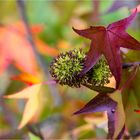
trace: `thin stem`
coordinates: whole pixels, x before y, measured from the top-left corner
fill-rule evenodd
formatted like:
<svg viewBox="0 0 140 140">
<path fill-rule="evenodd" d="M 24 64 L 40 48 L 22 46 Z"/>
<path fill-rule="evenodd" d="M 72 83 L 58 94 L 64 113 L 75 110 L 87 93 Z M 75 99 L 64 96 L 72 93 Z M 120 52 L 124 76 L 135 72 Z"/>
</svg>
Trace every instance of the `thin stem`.
<svg viewBox="0 0 140 140">
<path fill-rule="evenodd" d="M 102 86 L 103 87 L 98 86 L 94 86 L 88 83 L 82 83 L 82 85 L 92 90 L 102 93 L 112 93 L 115 89 L 114 88 Z"/>
<path fill-rule="evenodd" d="M 129 62 L 127 63 L 123 63 L 122 65 L 123 70 L 124 69 L 138 65 L 140 65 L 140 62 Z"/>
<path fill-rule="evenodd" d="M 29 42 L 36 57 L 37 62 L 42 71 L 43 75 L 44 73 L 44 78 L 47 79 L 47 76 L 49 80 L 50 78 L 49 72 L 48 70 L 45 63 L 44 62 L 44 61 L 41 56 L 38 52 L 36 48 L 36 46 L 33 39 L 31 30 L 30 29 L 30 28 L 26 14 L 26 12 L 24 0 L 17 0 L 17 6 L 18 4 L 20 14 L 22 19 L 25 26 L 26 31 L 27 35 L 27 39 Z M 54 99 L 54 102 L 55 106 L 60 106 L 62 102 L 62 101 L 56 88 L 54 85 L 48 85 L 49 88 Z"/>
<path fill-rule="evenodd" d="M 26 11 L 25 6 L 24 0 L 17 0 L 17 3 L 19 7 L 19 12 L 20 10 L 21 17 L 25 26 L 26 32 L 27 34 L 26 35 L 29 42 L 36 57 L 37 61 L 39 65 L 42 69 L 45 74 L 47 71 L 47 70 L 46 66 L 42 60 L 42 59 L 35 46 L 36 46 L 32 37 L 32 32 L 31 32 L 27 17 L 25 11 Z"/>
</svg>

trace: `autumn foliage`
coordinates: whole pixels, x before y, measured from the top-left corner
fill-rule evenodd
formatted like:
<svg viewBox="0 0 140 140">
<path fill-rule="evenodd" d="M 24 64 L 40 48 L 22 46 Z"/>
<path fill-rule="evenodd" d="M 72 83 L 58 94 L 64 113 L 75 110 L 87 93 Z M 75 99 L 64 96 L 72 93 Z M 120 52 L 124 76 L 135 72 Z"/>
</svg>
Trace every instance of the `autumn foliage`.
<svg viewBox="0 0 140 140">
<path fill-rule="evenodd" d="M 140 36 L 139 25 L 139 16 L 140 9 L 139 3 L 133 2 L 137 5 L 129 8 L 131 2 L 125 3 L 121 5 L 115 0 L 111 4 L 109 8 L 104 11 L 105 2 L 92 0 L 93 6 L 88 2 L 83 2 L 77 6 L 77 1 L 61 2 L 28 2 L 21 0 L 17 0 L 17 2 L 11 2 L 10 5 L 16 4 L 18 14 L 17 19 L 9 20 L 2 19 L 7 22 L 0 24 L 0 114 L 0 124 L 3 124 L 0 128 L 0 139 L 23 138 L 23 136 L 30 139 L 97 139 L 117 139 L 134 138 L 139 136 L 140 120 L 140 92 L 139 84 L 140 80 L 139 71 Z M 117 13 L 120 9 L 121 14 Z"/>
</svg>

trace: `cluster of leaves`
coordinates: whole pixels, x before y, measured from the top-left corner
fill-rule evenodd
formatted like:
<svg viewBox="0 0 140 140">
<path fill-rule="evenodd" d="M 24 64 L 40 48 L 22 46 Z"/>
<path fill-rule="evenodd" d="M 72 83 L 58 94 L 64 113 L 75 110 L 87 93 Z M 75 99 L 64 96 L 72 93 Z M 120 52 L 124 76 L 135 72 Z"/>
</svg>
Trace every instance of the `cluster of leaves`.
<svg viewBox="0 0 140 140">
<path fill-rule="evenodd" d="M 137 8 L 130 16 L 126 18 L 111 24 L 106 28 L 102 26 L 93 27 L 83 30 L 78 30 L 73 28 L 76 33 L 87 38 L 92 40 L 91 44 L 90 49 L 86 56 L 80 51 L 82 50 L 76 51 L 78 50 L 71 51 L 64 54 L 60 54 L 54 61 L 51 66 L 51 71 L 50 69 L 52 75 L 58 83 L 71 86 L 80 87 L 80 84 L 86 85 L 88 82 L 93 87 L 104 85 L 105 79 L 108 83 L 109 79 L 109 70 L 107 71 L 101 61 L 97 62 L 103 53 L 107 61 L 111 71 L 115 78 L 117 83 L 116 85 L 116 92 L 112 94 L 111 98 L 106 91 L 100 91 L 99 95 L 94 98 L 86 105 L 80 110 L 75 113 L 76 114 L 96 112 L 107 111 L 108 117 L 108 129 L 109 131 L 108 138 L 116 138 L 120 139 L 124 133 L 125 127 L 125 115 L 124 111 L 121 96 L 118 94 L 122 94 L 117 89 L 118 89 L 122 75 L 122 68 L 120 52 L 120 47 L 128 48 L 129 49 L 140 50 L 140 43 L 127 33 L 125 31 L 128 26 L 135 16 L 136 16 Z M 104 79 L 101 73 L 107 77 Z M 105 73 L 102 73 L 104 69 Z M 102 83 L 99 85 L 96 83 Z M 121 114 L 121 118 L 119 117 Z M 80 78 L 79 76 L 80 73 Z M 90 78 L 90 82 L 89 81 Z"/>
<path fill-rule="evenodd" d="M 6 24 L 0 26 L 0 74 L 3 76 L 12 75 L 12 79 L 6 88 L 6 91 L 2 92 L 1 88 L 4 84 L 4 77 L 0 78 L 0 94 L 4 94 L 3 98 L 14 99 L 22 99 L 26 100 L 21 122 L 19 124 L 18 129 L 23 129 L 20 132 L 13 129 L 17 123 L 18 117 L 13 116 L 13 112 L 18 112 L 23 106 L 23 104 L 9 100 L 0 100 L 0 113 L 2 108 L 3 115 L 0 116 L 0 123 L 2 124 L 0 138 L 6 138 L 8 137 L 1 137 L 2 133 L 9 130 L 8 129 L 14 130 L 17 134 L 28 132 L 30 131 L 29 136 L 32 139 L 39 139 L 32 134 L 34 134 L 45 139 L 53 137 L 67 139 L 72 137 L 78 139 L 88 138 L 90 137 L 105 138 L 107 133 L 109 139 L 121 139 L 124 134 L 125 126 L 131 131 L 135 130 L 139 119 L 137 114 L 133 113 L 134 109 L 139 114 L 137 107 L 140 107 L 139 84 L 140 75 L 136 75 L 135 81 L 132 81 L 136 73 L 136 68 L 134 71 L 130 71 L 132 74 L 125 84 L 125 81 L 130 73 L 125 71 L 122 75 L 122 58 L 128 61 L 135 61 L 139 60 L 139 53 L 130 51 L 123 56 L 120 47 L 136 50 L 140 50 L 140 43 L 127 33 L 126 30 L 129 25 L 136 15 L 140 8 L 138 7 L 136 12 L 135 8 L 131 10 L 132 14 L 126 18 L 108 25 L 107 27 L 101 26 L 91 26 L 90 28 L 82 30 L 74 29 L 80 27 L 85 28 L 89 24 L 94 21 L 94 24 L 100 22 L 105 23 L 123 17 L 122 13 L 128 12 L 128 8 L 120 10 L 121 12 L 116 14 L 113 10 L 127 5 L 124 1 L 121 6 L 118 1 L 114 1 L 113 6 L 104 12 L 104 6 L 110 4 L 93 0 L 93 14 L 91 11 L 89 2 L 83 2 L 77 5 L 76 1 L 65 2 L 61 3 L 57 2 L 44 3 L 43 1 L 34 2 L 30 2 L 26 5 L 29 19 L 33 24 L 30 29 L 32 34 L 31 38 L 33 39 L 35 46 L 34 46 L 38 53 L 46 62 L 47 67 L 51 57 L 57 56 L 52 62 L 50 70 L 51 74 L 55 81 L 42 82 L 49 78 L 48 73 L 43 74 L 42 69 L 36 60 L 36 55 L 33 50 L 29 40 L 25 22 L 18 21 Z M 88 53 L 84 53 L 83 49 L 76 49 L 72 50 L 74 46 L 78 48 L 88 44 L 82 42 L 83 38 L 78 38 L 71 30 L 70 26 L 76 27 L 72 29 L 80 35 L 91 40 L 91 44 Z M 86 114 L 85 116 L 71 117 L 70 113 L 74 110 L 78 110 L 73 114 Z M 62 85 L 67 85 L 71 87 L 81 87 L 81 89 L 69 88 L 66 86 L 57 86 L 56 82 Z M 108 132 L 102 123 L 107 122 L 108 119 Z M 19 86 L 17 81 L 14 80 L 19 80 L 23 83 Z M 84 106 L 85 101 L 92 99 L 90 98 L 94 98 L 85 105 Z M 47 24 L 44 26 L 39 24 L 35 25 L 35 23 L 42 23 Z M 8 92 L 15 92 L 15 94 L 7 95 Z M 136 31 L 131 31 L 136 38 Z M 130 88 L 125 93 L 123 89 Z M 26 125 L 28 130 L 22 128 Z M 99 92 L 97 96 L 94 90 Z M 83 106 L 84 107 L 79 110 L 79 106 Z M 88 87 L 84 89 L 81 85 Z M 121 81 L 123 86 L 119 86 Z M 136 117 L 135 118 L 131 117 L 131 114 Z M 120 16 L 111 16 L 115 14 Z M 71 50 L 64 53 L 61 52 Z M 111 80 L 115 77 L 115 81 Z M 19 88 L 20 92 L 16 92 Z M 60 94 L 56 94 L 59 90 Z M 92 116 L 88 114 L 92 112 Z M 127 118 L 128 114 L 131 118 Z M 3 126 L 7 122 L 7 126 Z M 81 4 L 84 7 L 80 8 Z M 46 83 L 49 88 L 46 88 Z M 81 124 L 78 126 L 74 124 Z M 5 72 L 6 70 L 11 73 Z M 23 55 L 21 57 L 21 51 Z M 80 94 L 75 93 L 80 92 Z M 11 102 L 13 103 L 11 107 Z"/>
<path fill-rule="evenodd" d="M 112 73 L 115 77 L 117 84 L 116 83 L 116 88 L 118 88 L 120 83 L 122 70 L 121 60 L 120 53 L 120 47 L 136 50 L 140 50 L 140 43 L 131 36 L 126 32 L 124 31 L 126 30 L 128 26 L 134 18 L 136 16 L 137 10 L 135 10 L 135 12 L 130 16 L 126 18 L 108 25 L 107 27 L 101 26 L 93 27 L 91 26 L 90 28 L 83 30 L 78 30 L 73 28 L 76 33 L 89 39 L 92 40 L 89 52 L 88 52 L 86 61 L 85 62 L 85 67 L 81 73 L 82 74 L 84 74 L 92 68 L 96 63 L 102 54 L 105 56 L 110 67 L 110 69 Z"/>
<path fill-rule="evenodd" d="M 85 61 L 85 66 L 83 70 L 82 70 L 80 74 L 83 75 L 89 71 L 98 61 L 99 57 L 100 58 L 101 54 L 103 54 L 107 60 L 109 66 L 111 71 L 115 78 L 117 83 L 116 84 L 116 90 L 119 88 L 122 75 L 122 68 L 120 52 L 120 47 L 122 47 L 135 50 L 140 50 L 140 43 L 126 32 L 125 31 L 129 25 L 136 15 L 137 13 L 137 8 L 130 16 L 126 18 L 110 24 L 106 27 L 102 26 L 93 27 L 91 26 L 90 28 L 82 30 L 78 30 L 73 28 L 75 32 L 82 36 L 92 40 L 89 52 L 88 51 L 87 57 Z M 108 130 L 109 132 L 107 137 L 112 139 L 115 138 L 120 139 L 123 135 L 125 128 L 125 115 L 123 107 L 123 104 L 119 102 L 122 100 L 121 97 L 111 100 L 110 95 L 99 93 L 99 95 L 94 98 L 80 110 L 75 113 L 76 114 L 87 113 L 96 112 L 107 111 L 108 117 Z M 119 96 L 118 94 L 122 94 L 121 93 L 116 91 L 115 93 L 112 94 L 113 99 L 116 95 Z M 115 124 L 117 124 L 117 127 L 115 127 Z M 119 117 L 121 114 L 121 118 Z"/>
</svg>

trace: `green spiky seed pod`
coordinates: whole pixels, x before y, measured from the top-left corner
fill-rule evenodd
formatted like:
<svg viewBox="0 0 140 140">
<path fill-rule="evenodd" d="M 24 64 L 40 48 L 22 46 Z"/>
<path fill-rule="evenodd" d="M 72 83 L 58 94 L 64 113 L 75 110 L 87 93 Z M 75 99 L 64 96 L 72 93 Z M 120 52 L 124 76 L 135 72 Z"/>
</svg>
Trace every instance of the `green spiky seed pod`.
<svg viewBox="0 0 140 140">
<path fill-rule="evenodd" d="M 75 50 L 77 49 L 64 53 L 62 53 L 56 58 L 55 58 L 51 64 L 50 68 L 50 72 L 52 76 L 55 80 L 57 82 L 62 85 L 69 85 L 71 87 L 80 87 L 80 86 L 84 79 L 85 80 L 83 77 L 78 77 L 78 75 L 83 68 L 84 61 L 85 55 L 85 54 L 81 49 L 79 50 Z"/>
<path fill-rule="evenodd" d="M 109 66 L 108 66 L 106 61 L 105 58 L 102 57 L 97 63 L 87 74 L 88 79 L 88 83 L 92 84 L 94 86 L 103 86 L 108 83 L 109 83 L 109 77 L 113 76 L 112 75 L 110 69 L 109 71 Z"/>
<path fill-rule="evenodd" d="M 84 66 L 84 62 L 86 57 L 86 53 L 81 49 L 78 50 L 76 49 L 70 51 L 65 53 L 61 53 L 58 57 L 54 59 L 50 66 L 50 72 L 55 81 L 62 85 L 67 85 L 71 87 L 79 87 L 82 85 L 87 85 L 87 84 L 91 86 L 103 86 L 109 82 L 108 78 L 111 77 L 111 73 L 108 65 L 107 64 L 105 59 L 103 58 L 101 58 L 95 66 L 88 72 L 83 76 L 81 77 L 79 77 L 79 75 L 82 70 Z"/>
</svg>

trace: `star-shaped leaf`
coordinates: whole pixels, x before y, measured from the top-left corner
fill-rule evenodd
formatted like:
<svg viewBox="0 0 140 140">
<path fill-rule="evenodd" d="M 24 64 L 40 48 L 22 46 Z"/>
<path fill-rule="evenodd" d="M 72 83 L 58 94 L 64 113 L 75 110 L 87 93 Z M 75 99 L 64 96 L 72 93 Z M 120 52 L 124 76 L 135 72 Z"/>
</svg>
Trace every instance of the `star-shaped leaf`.
<svg viewBox="0 0 140 140">
<path fill-rule="evenodd" d="M 32 86 L 30 86 L 26 88 L 21 91 L 11 95 L 5 96 L 3 97 L 10 99 L 25 99 L 27 100 L 23 114 L 22 120 L 21 121 L 18 127 L 18 129 L 20 129 L 26 125 L 32 118 L 37 112 L 37 109 L 38 111 L 40 104 L 39 106 L 40 102 L 40 98 L 39 98 L 41 86 L 43 84 L 36 84 Z"/>
<path fill-rule="evenodd" d="M 118 90 L 111 94 L 102 94 L 100 93 L 88 103 L 81 109 L 73 114 L 84 114 L 97 112 L 101 112 L 106 111 L 108 116 L 108 129 L 109 133 L 108 134 L 108 138 L 115 138 L 120 139 L 122 136 L 124 132 L 125 126 L 124 127 L 125 121 L 125 116 L 124 109 L 123 107 L 121 94 L 119 90 Z"/>
<path fill-rule="evenodd" d="M 116 88 L 118 88 L 121 78 L 122 69 L 121 65 L 120 48 L 121 47 L 122 47 L 135 50 L 140 50 L 140 42 L 139 42 L 136 40 L 126 32 L 125 31 L 129 25 L 136 15 L 137 11 L 136 9 L 129 17 L 123 19 L 110 24 L 106 27 L 102 26 L 94 26 L 96 27 L 91 26 L 90 28 L 82 30 L 73 29 L 76 33 L 91 40 L 91 44 L 90 49 L 87 55 L 87 57 L 85 61 L 85 66 L 81 73 L 81 75 L 85 74 L 88 71 L 94 66 L 102 54 L 104 55 L 107 60 L 111 70 L 116 80 Z"/>
<path fill-rule="evenodd" d="M 42 98 L 42 92 L 41 87 L 44 85 L 49 85 L 56 84 L 56 82 L 52 80 L 51 82 L 51 80 L 46 82 L 40 82 L 36 80 L 40 80 L 39 79 L 35 79 L 33 78 L 35 77 L 30 77 L 34 79 L 30 79 L 32 81 L 28 81 L 30 80 L 28 78 L 32 75 L 26 75 L 28 76 L 24 79 L 26 83 L 30 82 L 31 84 L 33 86 L 30 86 L 14 94 L 10 95 L 3 96 L 5 97 L 3 98 L 12 99 L 25 99 L 26 101 L 25 108 L 23 112 L 23 116 L 21 121 L 18 127 L 18 129 L 19 129 L 23 128 L 26 124 L 30 122 L 32 118 L 36 115 L 37 111 L 40 110 L 41 106 Z M 34 84 L 35 83 L 37 84 Z"/>
<path fill-rule="evenodd" d="M 115 115 L 114 111 L 116 110 L 117 102 L 114 101 L 105 94 L 99 94 L 94 98 L 81 109 L 73 114 L 76 114 L 74 115 L 80 114 L 84 114 L 96 112 L 100 112 L 107 111 L 108 118 L 108 122 L 109 136 L 111 139 L 113 136 L 115 131 L 115 127 L 114 122 L 115 122 L 115 118 L 114 114 Z"/>
</svg>

